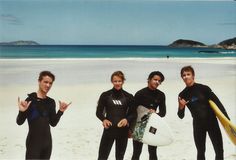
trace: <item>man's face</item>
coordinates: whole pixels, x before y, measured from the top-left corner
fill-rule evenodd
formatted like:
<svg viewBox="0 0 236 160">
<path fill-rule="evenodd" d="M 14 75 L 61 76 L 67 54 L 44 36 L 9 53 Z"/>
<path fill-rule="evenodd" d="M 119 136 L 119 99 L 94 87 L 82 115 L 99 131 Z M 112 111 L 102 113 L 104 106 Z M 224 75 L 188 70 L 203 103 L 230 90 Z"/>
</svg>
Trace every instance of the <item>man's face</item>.
<svg viewBox="0 0 236 160">
<path fill-rule="evenodd" d="M 53 82 L 52 78 L 48 76 L 44 76 L 42 80 L 37 82 L 39 83 L 39 87 L 40 91 L 41 91 L 46 94 L 48 93 L 53 83 Z"/>
<path fill-rule="evenodd" d="M 161 83 L 161 77 L 157 75 L 155 75 L 152 79 L 148 80 L 148 87 L 153 90 L 157 88 Z"/>
<path fill-rule="evenodd" d="M 112 78 L 112 82 L 113 86 L 116 90 L 120 90 L 122 87 L 124 83 L 124 81 L 122 80 L 123 79 L 117 76 L 115 76 Z"/>
<path fill-rule="evenodd" d="M 193 76 L 192 72 L 188 71 L 184 71 L 182 75 L 182 78 L 186 85 L 187 86 L 192 86 L 194 82 L 194 74 Z"/>
</svg>

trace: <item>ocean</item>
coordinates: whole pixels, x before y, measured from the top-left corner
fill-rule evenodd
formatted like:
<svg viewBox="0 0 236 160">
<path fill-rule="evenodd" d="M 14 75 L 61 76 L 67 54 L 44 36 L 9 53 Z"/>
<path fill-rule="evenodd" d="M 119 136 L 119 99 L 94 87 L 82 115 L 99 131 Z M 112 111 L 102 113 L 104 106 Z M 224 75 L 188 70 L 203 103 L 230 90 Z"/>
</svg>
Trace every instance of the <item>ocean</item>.
<svg viewBox="0 0 236 160">
<path fill-rule="evenodd" d="M 0 46 L 0 59 L 24 59 L 31 58 L 35 59 L 40 58 L 159 58 L 182 57 L 194 57 L 198 58 L 217 57 L 236 57 L 236 50 L 228 50 L 212 48 L 174 48 L 166 46 L 130 46 L 122 45 L 124 46 L 116 45 L 36 45 L 28 46 Z"/>
</svg>

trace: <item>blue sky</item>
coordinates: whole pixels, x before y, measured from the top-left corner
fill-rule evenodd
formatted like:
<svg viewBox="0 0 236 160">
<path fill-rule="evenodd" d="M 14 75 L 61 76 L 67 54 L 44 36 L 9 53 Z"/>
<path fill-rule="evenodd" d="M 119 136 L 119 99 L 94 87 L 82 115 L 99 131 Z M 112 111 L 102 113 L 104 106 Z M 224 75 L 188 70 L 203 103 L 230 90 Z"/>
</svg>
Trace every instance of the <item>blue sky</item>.
<svg viewBox="0 0 236 160">
<path fill-rule="evenodd" d="M 236 1 L 182 1 L 134 0 L 80 0 L 0 0 L 0 41 L 33 40 L 41 44 L 116 44 L 121 45 L 125 44 L 132 45 L 167 45 L 178 39 L 189 39 L 199 41 L 208 44 L 214 44 L 226 39 L 236 37 Z"/>
</svg>

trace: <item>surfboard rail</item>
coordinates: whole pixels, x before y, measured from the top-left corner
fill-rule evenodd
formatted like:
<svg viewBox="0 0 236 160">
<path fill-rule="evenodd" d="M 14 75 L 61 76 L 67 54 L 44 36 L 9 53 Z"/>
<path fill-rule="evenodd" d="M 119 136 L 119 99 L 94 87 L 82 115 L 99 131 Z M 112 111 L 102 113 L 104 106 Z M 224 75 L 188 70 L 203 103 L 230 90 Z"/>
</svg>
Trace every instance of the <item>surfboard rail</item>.
<svg viewBox="0 0 236 160">
<path fill-rule="evenodd" d="M 236 126 L 223 114 L 215 103 L 211 100 L 209 100 L 209 103 L 214 112 L 215 112 L 216 116 L 220 122 L 223 127 L 229 138 L 235 146 L 236 144 Z"/>
</svg>

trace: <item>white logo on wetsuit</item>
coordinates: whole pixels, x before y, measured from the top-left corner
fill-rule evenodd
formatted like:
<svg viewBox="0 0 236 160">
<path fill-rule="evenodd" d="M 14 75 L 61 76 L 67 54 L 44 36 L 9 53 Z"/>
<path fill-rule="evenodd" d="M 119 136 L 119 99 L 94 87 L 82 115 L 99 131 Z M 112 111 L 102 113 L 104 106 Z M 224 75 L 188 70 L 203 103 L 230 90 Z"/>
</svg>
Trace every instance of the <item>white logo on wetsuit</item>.
<svg viewBox="0 0 236 160">
<path fill-rule="evenodd" d="M 112 100 L 115 105 L 122 105 L 121 101 L 119 100 Z"/>
</svg>

